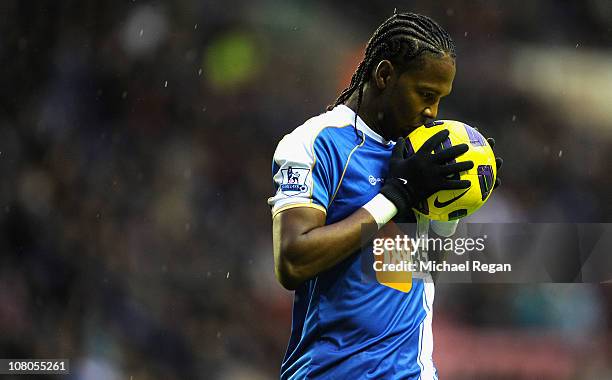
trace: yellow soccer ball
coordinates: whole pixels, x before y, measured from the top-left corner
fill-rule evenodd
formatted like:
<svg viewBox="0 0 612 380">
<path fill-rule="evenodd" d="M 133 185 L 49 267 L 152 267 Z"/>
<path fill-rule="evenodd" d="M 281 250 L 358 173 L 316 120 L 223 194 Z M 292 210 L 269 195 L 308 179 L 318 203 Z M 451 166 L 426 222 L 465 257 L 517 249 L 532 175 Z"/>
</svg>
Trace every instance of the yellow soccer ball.
<svg viewBox="0 0 612 380">
<path fill-rule="evenodd" d="M 471 214 L 480 208 L 490 197 L 496 177 L 497 171 L 494 153 L 486 139 L 477 130 L 462 122 L 450 120 L 441 120 L 443 124 L 430 127 L 421 126 L 409 134 L 406 139 L 408 153 L 413 155 L 431 137 L 438 132 L 445 129 L 449 130 L 449 137 L 433 151 L 435 152 L 456 145 L 465 143 L 469 146 L 469 150 L 457 158 L 457 162 L 472 160 L 475 166 L 468 171 L 457 174 L 454 179 L 471 180 L 471 188 L 458 190 L 441 190 L 429 197 L 426 201 L 422 201 L 414 210 L 418 213 L 433 220 L 446 221 L 459 219 Z"/>
</svg>

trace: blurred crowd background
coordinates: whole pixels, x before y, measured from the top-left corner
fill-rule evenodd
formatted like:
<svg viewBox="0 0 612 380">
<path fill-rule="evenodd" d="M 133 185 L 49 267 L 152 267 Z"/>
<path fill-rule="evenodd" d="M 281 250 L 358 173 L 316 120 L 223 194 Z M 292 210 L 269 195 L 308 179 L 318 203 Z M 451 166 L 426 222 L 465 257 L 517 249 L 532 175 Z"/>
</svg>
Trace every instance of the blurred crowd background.
<svg viewBox="0 0 612 380">
<path fill-rule="evenodd" d="M 274 281 L 270 212 L 265 200 L 272 195 L 271 157 L 279 139 L 332 102 L 349 81 L 371 33 L 395 9 L 428 14 L 448 30 L 457 43 L 458 69 L 453 93 L 443 101 L 439 118 L 464 120 L 497 140 L 496 152 L 505 159 L 501 187 L 474 219 L 479 221 L 611 222 L 612 102 L 612 3 L 606 0 L 510 2 L 502 1 L 250 1 L 71 1 L 7 1 L 0 3 L 0 253 L 0 358 L 70 358 L 73 379 L 268 379 L 277 377 L 289 334 L 292 295 Z M 461 285 L 443 284 L 437 290 L 434 321 L 435 357 L 442 379 L 612 379 L 612 291 L 605 285 Z"/>
</svg>

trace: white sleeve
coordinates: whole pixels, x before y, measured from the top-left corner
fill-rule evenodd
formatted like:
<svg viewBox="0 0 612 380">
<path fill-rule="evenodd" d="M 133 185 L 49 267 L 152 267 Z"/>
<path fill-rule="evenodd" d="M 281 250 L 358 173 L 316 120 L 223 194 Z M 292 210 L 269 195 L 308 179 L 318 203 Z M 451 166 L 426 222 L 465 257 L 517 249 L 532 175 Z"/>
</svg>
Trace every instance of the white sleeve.
<svg viewBox="0 0 612 380">
<path fill-rule="evenodd" d="M 431 220 L 431 227 L 434 232 L 438 235 L 444 237 L 448 237 L 453 236 L 456 230 L 459 220 L 449 221 L 441 221 Z"/>
<path fill-rule="evenodd" d="M 286 136 L 280 141 L 274 154 L 272 171 L 274 184 L 276 192 L 274 196 L 267 199 L 274 217 L 278 212 L 294 207 L 310 207 L 318 209 L 326 213 L 329 199 L 330 182 L 328 172 L 328 160 L 324 151 L 315 153 L 314 141 L 317 133 L 299 133 L 303 130 L 297 130 Z"/>
</svg>

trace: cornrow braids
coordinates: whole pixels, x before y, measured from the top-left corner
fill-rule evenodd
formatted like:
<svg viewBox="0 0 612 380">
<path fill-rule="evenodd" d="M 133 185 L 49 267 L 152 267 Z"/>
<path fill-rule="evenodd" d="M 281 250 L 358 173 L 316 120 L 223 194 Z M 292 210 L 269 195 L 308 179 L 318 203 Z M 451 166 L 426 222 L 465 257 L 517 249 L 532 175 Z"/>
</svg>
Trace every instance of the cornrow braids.
<svg viewBox="0 0 612 380">
<path fill-rule="evenodd" d="M 422 54 L 429 53 L 436 55 L 448 54 L 455 59 L 455 45 L 449 34 L 430 18 L 422 15 L 411 13 L 395 13 L 376 29 L 366 46 L 364 58 L 360 63 L 352 77 L 349 86 L 343 90 L 333 104 L 328 106 L 326 110 L 331 110 L 336 106 L 347 101 L 353 93 L 357 90 L 357 106 L 355 118 L 355 127 L 357 123 L 357 116 L 361 103 L 365 84 L 374 65 L 384 59 L 396 62 L 407 63 L 413 61 Z"/>
</svg>

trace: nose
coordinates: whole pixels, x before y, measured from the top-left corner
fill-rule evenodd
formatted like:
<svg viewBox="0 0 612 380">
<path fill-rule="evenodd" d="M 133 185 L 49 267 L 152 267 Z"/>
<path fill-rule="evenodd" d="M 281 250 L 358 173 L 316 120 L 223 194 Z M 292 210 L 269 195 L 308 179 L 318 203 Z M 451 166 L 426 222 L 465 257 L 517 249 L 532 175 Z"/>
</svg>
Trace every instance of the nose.
<svg viewBox="0 0 612 380">
<path fill-rule="evenodd" d="M 437 117 L 438 109 L 438 103 L 437 103 L 433 105 L 425 108 L 423 111 L 423 116 L 427 118 L 435 119 Z"/>
</svg>

